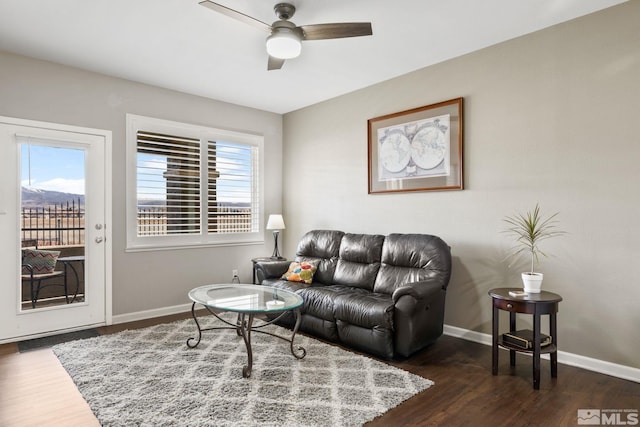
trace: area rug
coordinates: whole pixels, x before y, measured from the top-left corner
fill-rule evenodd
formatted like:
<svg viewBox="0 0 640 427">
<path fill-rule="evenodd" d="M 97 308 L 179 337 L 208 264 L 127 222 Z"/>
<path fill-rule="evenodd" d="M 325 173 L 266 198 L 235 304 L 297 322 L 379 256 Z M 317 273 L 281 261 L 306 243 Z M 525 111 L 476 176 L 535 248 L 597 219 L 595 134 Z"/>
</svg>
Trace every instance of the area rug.
<svg viewBox="0 0 640 427">
<path fill-rule="evenodd" d="M 254 361 L 250 379 L 242 378 L 242 369 L 247 360 L 245 344 L 234 330 L 205 331 L 200 345 L 193 349 L 186 346 L 187 338 L 198 336 L 193 320 L 184 320 L 142 329 L 64 343 L 53 347 L 54 352 L 103 426 L 360 426 L 433 385 L 431 381 L 378 361 L 302 335 L 296 335 L 295 344 L 303 346 L 308 354 L 301 361 L 292 356 L 287 342 L 264 334 L 252 333 Z M 210 315 L 203 319 L 203 328 L 222 325 Z M 269 326 L 272 331 L 286 336 L 291 332 L 277 326 Z"/>
</svg>

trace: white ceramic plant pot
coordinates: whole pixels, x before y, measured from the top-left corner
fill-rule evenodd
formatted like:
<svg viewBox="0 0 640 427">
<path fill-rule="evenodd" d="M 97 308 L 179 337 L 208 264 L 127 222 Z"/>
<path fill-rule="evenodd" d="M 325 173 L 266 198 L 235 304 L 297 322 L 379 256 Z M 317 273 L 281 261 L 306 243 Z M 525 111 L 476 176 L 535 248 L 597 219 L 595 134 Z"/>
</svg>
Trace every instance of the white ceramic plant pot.
<svg viewBox="0 0 640 427">
<path fill-rule="evenodd" d="M 522 279 L 524 286 L 524 291 L 527 293 L 541 293 L 541 287 L 543 279 L 543 273 L 532 273 L 526 272 L 528 273 L 522 273 Z"/>
</svg>

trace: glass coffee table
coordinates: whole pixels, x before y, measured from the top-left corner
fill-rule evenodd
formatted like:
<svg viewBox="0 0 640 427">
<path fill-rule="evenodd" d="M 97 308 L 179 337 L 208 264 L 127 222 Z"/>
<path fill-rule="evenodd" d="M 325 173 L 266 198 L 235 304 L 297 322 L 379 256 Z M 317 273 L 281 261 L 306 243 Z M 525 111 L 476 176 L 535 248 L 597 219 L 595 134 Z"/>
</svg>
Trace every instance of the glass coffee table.
<svg viewBox="0 0 640 427">
<path fill-rule="evenodd" d="M 238 335 L 242 337 L 247 348 L 248 362 L 242 372 L 244 378 L 249 378 L 251 374 L 253 359 L 251 340 L 252 331 L 270 335 L 289 342 L 292 355 L 298 359 L 306 357 L 306 350 L 300 346 L 294 349 L 294 339 L 301 321 L 300 307 L 303 303 L 303 298 L 292 292 L 267 286 L 242 284 L 216 284 L 202 286 L 189 291 L 188 297 L 193 301 L 191 311 L 198 330 L 198 338 L 191 337 L 187 341 L 187 346 L 194 349 L 200 342 L 202 338 L 202 332 L 219 329 L 235 329 Z M 291 337 L 286 337 L 261 329 L 278 321 L 290 310 L 294 313 L 296 321 Z M 206 310 L 228 326 L 202 328 L 198 320 L 195 308 L 197 304 L 203 305 Z M 228 312 L 237 313 L 237 318 L 235 324 L 230 322 L 219 316 L 217 312 Z M 255 315 L 266 315 L 272 313 L 280 313 L 271 320 L 262 320 L 254 325 Z"/>
</svg>

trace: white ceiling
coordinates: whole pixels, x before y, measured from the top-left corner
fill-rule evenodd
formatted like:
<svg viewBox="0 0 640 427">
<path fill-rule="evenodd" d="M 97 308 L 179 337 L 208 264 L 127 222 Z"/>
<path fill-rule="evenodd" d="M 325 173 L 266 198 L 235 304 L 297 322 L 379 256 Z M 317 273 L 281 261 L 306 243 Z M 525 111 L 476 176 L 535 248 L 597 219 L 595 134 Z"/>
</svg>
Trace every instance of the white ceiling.
<svg viewBox="0 0 640 427">
<path fill-rule="evenodd" d="M 301 57 L 287 61 L 279 71 L 266 71 L 265 33 L 201 6 L 194 0 L 0 0 L 0 49 L 157 86 L 278 113 L 285 113 L 476 50 L 626 1 L 623 0 L 289 0 L 298 9 L 291 21 L 298 25 L 337 22 L 372 22 L 373 36 L 347 39 L 304 42 Z M 276 21 L 272 6 L 279 0 L 217 0 L 217 2 L 268 23 Z"/>
</svg>

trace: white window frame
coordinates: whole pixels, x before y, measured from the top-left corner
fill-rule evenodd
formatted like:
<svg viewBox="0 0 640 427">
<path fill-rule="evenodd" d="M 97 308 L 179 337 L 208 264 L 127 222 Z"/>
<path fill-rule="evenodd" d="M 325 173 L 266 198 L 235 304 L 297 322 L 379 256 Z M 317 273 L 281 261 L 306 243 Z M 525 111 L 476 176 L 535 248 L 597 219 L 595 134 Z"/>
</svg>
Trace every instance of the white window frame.
<svg viewBox="0 0 640 427">
<path fill-rule="evenodd" d="M 178 249 L 182 248 L 260 244 L 264 244 L 264 231 L 262 226 L 264 215 L 264 137 L 259 135 L 213 128 L 130 114 L 126 114 L 126 215 L 127 251 L 144 251 Z M 137 231 L 137 137 L 138 131 L 144 131 L 199 139 L 206 146 L 207 141 L 220 141 L 251 145 L 258 148 L 257 178 L 258 198 L 253 202 L 257 204 L 258 222 L 258 228 L 256 232 L 233 233 L 208 233 L 206 228 L 198 235 L 138 236 Z M 206 193 L 207 168 L 203 167 L 201 173 L 202 191 Z M 203 216 L 207 216 L 206 202 L 201 210 Z M 206 166 L 206 157 L 202 162 Z"/>
</svg>

